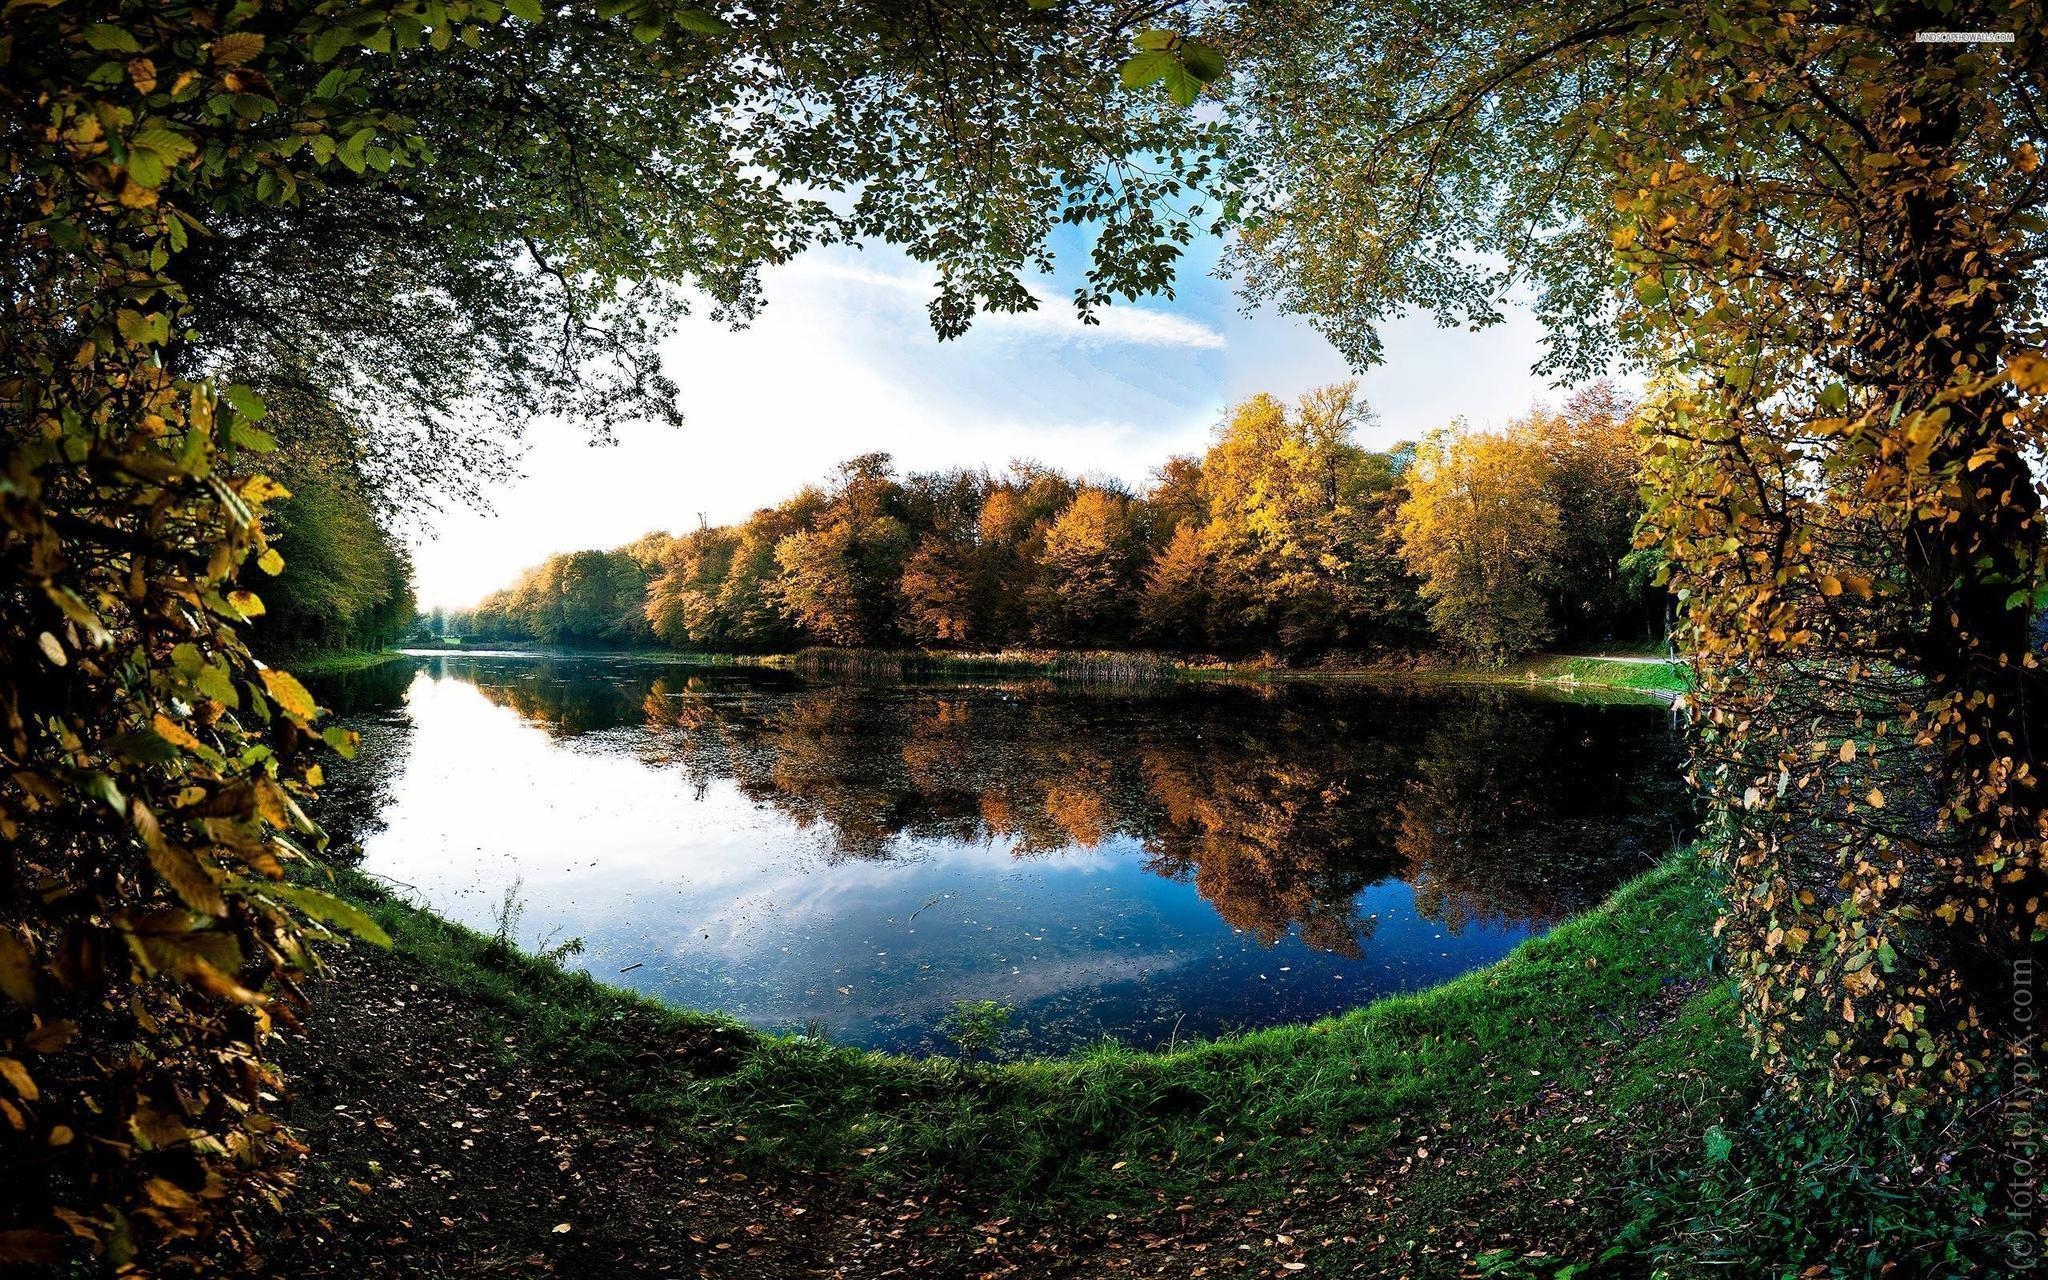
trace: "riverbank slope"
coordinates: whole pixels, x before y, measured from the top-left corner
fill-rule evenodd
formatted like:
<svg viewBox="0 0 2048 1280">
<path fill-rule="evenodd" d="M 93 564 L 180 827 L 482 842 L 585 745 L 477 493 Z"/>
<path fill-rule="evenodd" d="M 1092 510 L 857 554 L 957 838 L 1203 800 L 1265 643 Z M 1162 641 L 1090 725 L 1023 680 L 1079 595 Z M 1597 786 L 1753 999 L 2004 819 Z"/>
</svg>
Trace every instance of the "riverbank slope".
<svg viewBox="0 0 2048 1280">
<path fill-rule="evenodd" d="M 290 1275 L 882 1275 L 913 1267 L 936 1275 L 1277 1274 L 1453 1275 L 1598 1255 L 1625 1231 L 1644 1179 L 1676 1176 L 1705 1160 L 1704 1134 L 1744 1111 L 1757 1089 L 1722 986 L 1709 979 L 1711 898 L 1697 857 L 1680 853 L 1594 910 L 1466 978 L 1329 1019 L 1155 1054 L 1108 1046 L 1061 1058 L 989 1065 L 884 1057 L 801 1037 L 771 1037 L 614 990 L 439 919 L 346 872 L 340 882 L 394 937 L 393 951 L 349 950 L 315 992 L 314 1014 L 284 1055 L 296 1088 L 292 1120 L 316 1152 L 293 1215 Z"/>
</svg>

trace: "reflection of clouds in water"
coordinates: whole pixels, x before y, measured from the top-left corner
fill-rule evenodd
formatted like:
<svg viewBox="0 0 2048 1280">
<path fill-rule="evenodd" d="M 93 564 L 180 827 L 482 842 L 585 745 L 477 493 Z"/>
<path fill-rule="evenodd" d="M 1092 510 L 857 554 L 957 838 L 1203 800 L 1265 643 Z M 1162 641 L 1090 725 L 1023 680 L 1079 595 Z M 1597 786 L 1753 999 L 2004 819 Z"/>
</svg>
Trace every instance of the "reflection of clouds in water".
<svg viewBox="0 0 2048 1280">
<path fill-rule="evenodd" d="M 987 999 L 1018 1006 L 1070 993 L 1077 988 L 1156 979 L 1194 961 L 1194 957 L 1165 953 L 1134 956 L 1100 953 L 1093 956 L 993 971 L 972 970 L 957 974 L 943 989 L 920 986 L 871 986 L 866 990 L 854 983 L 852 996 L 840 996 L 830 989 L 812 1003 L 796 1005 L 784 1017 L 797 1023 L 813 1019 L 829 1024 L 843 1022 L 851 1016 L 925 1021 L 947 1012 L 956 1001 Z"/>
<path fill-rule="evenodd" d="M 1597 896 L 1627 869 L 1614 853 L 1668 838 L 1671 807 L 1650 784 L 1675 748 L 1659 709 L 1614 715 L 1468 691 L 1423 696 L 1330 687 L 1177 690 L 1140 696 L 1024 685 L 809 685 L 775 673 L 685 671 L 673 664 L 544 659 L 435 661 L 411 685 L 410 753 L 393 757 L 384 831 L 367 842 L 367 868 L 418 886 L 430 905 L 486 930 L 504 885 L 521 879 L 527 900 L 524 937 L 583 935 L 597 976 L 778 1026 L 816 1015 L 856 1042 L 900 1047 L 923 1042 L 931 1018 L 959 998 L 1055 1007 L 1065 1035 L 1152 1025 L 1163 1001 L 1190 1019 L 1186 1031 L 1309 1016 L 1486 963 L 1565 907 Z"/>
<path fill-rule="evenodd" d="M 1092 885 L 1069 884 L 1065 881 L 1135 874 L 1135 860 L 1142 852 L 1133 840 L 1116 841 L 1094 850 L 1076 849 L 1051 860 L 1038 855 L 1023 866 L 1014 861 L 1009 841 L 993 840 L 975 846 L 920 840 L 904 842 L 900 859 L 819 865 L 756 880 L 744 895 L 733 900 L 711 893 L 689 899 L 690 908 L 703 914 L 696 948 L 734 962 L 783 944 L 788 936 L 839 933 L 902 937 L 915 948 L 917 938 L 939 938 L 948 928 L 986 928 L 979 918 L 1002 911 L 1005 896 L 1020 893 L 1041 901 L 1056 897 L 1067 920 L 1084 920 L 1105 927 L 1124 922 L 1131 912 L 1130 901 L 1103 902 Z"/>
</svg>

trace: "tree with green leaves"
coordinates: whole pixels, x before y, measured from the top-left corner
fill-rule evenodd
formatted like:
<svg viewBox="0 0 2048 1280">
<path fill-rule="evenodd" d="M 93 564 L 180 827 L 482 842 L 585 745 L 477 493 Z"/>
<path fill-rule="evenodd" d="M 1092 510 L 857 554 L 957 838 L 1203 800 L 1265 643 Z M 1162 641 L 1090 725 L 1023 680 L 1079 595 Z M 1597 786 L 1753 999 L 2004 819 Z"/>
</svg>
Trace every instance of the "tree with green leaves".
<svg viewBox="0 0 2048 1280">
<path fill-rule="evenodd" d="M 190 1269 L 218 1250 L 252 1252 L 251 1215 L 289 1190 L 295 1142 L 270 1109 L 282 1089 L 263 1050 L 272 1027 L 304 1005 L 313 938 L 376 926 L 308 881 L 320 834 L 308 813 L 327 749 L 349 747 L 298 681 L 248 651 L 272 579 L 287 567 L 264 522 L 288 492 L 262 461 L 280 441 L 351 461 L 357 488 L 380 514 L 406 505 L 410 489 L 459 494 L 497 461 L 504 430 L 539 408 L 569 412 L 600 427 L 623 416 L 674 416 L 654 344 L 690 289 L 734 320 L 751 314 L 760 269 L 817 242 L 891 241 L 937 270 L 932 316 L 941 335 L 961 332 L 977 310 L 1036 306 L 1024 278 L 1049 268 L 1051 229 L 1081 223 L 1098 231 L 1080 309 L 1165 286 L 1193 230 L 1215 215 L 1179 202 L 1213 170 L 1215 133 L 1163 98 L 1112 91 L 1144 16 L 1109 4 L 921 6 L 796 2 L 704 7 L 653 0 L 406 0 L 353 8 L 296 0 L 205 6 L 170 0 L 89 0 L 0 10 L 0 229 L 7 310 L 0 324 L 0 987 L 0 1264 L 93 1253 L 122 1275 Z"/>
<path fill-rule="evenodd" d="M 1860 1084 L 1894 1107 L 1965 1092 L 2013 1062 L 2048 936 L 2048 801 L 2039 782 L 2048 698 L 2036 636 L 2045 535 L 2038 458 L 2048 417 L 2048 354 L 2043 348 L 2048 43 L 2039 6 L 2021 0 L 1557 6 L 1477 0 L 1470 3 L 1316 3 L 1261 9 L 1234 32 L 1236 101 L 1248 181 L 1236 258 L 1257 294 L 1310 317 L 1355 362 L 1377 360 L 1383 322 L 1411 308 L 1463 326 L 1496 323 L 1510 297 L 1529 296 L 1547 331 L 1546 370 L 1582 374 L 1626 358 L 1651 374 L 1652 533 L 1682 607 L 1682 641 L 1699 671 L 1697 777 L 1731 832 L 1719 853 L 1730 887 L 1724 934 L 1765 1061 L 1795 1086 Z M 1930 42 L 1941 30 L 2003 33 L 2002 44 Z"/>
</svg>

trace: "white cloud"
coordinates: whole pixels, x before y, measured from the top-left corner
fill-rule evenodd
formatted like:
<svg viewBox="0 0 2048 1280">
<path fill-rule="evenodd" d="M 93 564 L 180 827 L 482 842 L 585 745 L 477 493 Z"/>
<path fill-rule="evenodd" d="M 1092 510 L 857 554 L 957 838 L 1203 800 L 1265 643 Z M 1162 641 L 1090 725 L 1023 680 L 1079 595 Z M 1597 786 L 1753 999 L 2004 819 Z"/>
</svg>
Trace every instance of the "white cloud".
<svg viewBox="0 0 2048 1280">
<path fill-rule="evenodd" d="M 1039 304 L 1035 311 L 987 314 L 976 319 L 974 329 L 1006 336 L 1043 337 L 1075 342 L 1120 344 L 1222 351 L 1228 344 L 1224 333 L 1206 323 L 1154 308 L 1122 303 L 1097 310 L 1098 324 L 1085 324 L 1076 316 L 1069 301 L 1033 285 L 1029 291 Z M 915 322 L 924 324 L 924 305 L 935 296 L 936 276 L 889 272 L 823 255 L 797 261 L 787 275 L 854 285 L 916 300 Z"/>
<path fill-rule="evenodd" d="M 904 470 L 1003 465 L 1024 456 L 1076 472 L 1101 472 L 1138 484 L 1172 452 L 1198 451 L 1227 403 L 1261 390 L 1287 397 L 1349 375 L 1333 350 L 1297 318 L 1235 315 L 1224 287 L 1200 278 L 1196 261 L 1178 301 L 1106 307 L 1099 326 L 1082 326 L 1049 284 L 1037 312 L 983 318 L 958 342 L 935 342 L 925 312 L 932 278 L 899 251 L 817 252 L 769 273 L 770 304 L 749 330 L 734 332 L 700 316 L 685 323 L 663 350 L 689 422 L 681 432 L 647 425 L 623 429 L 614 448 L 594 448 L 578 423 L 535 423 L 519 482 L 491 490 L 492 514 L 456 509 L 441 519 L 437 536 L 414 543 L 419 595 L 426 605 L 470 604 L 553 552 L 620 545 L 648 531 L 733 521 L 826 477 L 837 462 L 861 452 L 888 451 Z M 1509 323 L 1480 335 L 1440 329 L 1425 317 L 1403 318 L 1386 329 L 1388 362 L 1360 380 L 1383 423 L 1366 443 L 1381 447 L 1464 415 L 1477 424 L 1502 420 L 1551 392 L 1527 370 L 1540 351 L 1541 326 L 1527 312 L 1513 311 Z"/>
</svg>

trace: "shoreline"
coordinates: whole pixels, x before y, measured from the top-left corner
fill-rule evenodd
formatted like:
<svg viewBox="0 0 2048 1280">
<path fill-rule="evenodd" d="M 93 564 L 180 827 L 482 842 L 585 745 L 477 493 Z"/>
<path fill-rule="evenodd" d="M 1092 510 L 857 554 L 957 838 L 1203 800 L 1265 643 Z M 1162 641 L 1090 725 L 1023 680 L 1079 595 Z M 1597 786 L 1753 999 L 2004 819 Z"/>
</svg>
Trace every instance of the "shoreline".
<svg viewBox="0 0 2048 1280">
<path fill-rule="evenodd" d="M 389 650 L 389 657 L 510 656 L 663 662 L 692 665 L 752 667 L 808 675 L 845 675 L 896 678 L 993 675 L 1035 676 L 1076 683 L 1129 684 L 1169 681 L 1237 680 L 1254 682 L 1355 681 L 1395 684 L 1462 684 L 1633 693 L 1671 702 L 1683 696 L 1691 683 L 1682 660 L 1639 654 L 1538 654 L 1496 667 L 1461 665 L 1428 656 L 1414 661 L 1283 667 L 1269 661 L 1228 662 L 1190 659 L 1157 651 L 1081 651 L 1013 650 L 979 653 L 932 650 L 807 649 L 788 654 L 715 654 L 653 649 L 605 650 L 508 645 Z"/>
<path fill-rule="evenodd" d="M 521 1150 L 525 1126 L 488 1103 L 456 1112 L 461 1126 L 407 1119 L 373 1062 L 452 1063 L 463 1079 L 436 1094 L 556 1095 L 648 1156 L 645 1176 L 658 1183 L 635 1203 L 674 1205 L 708 1264 L 745 1249 L 802 1248 L 798 1221 L 841 1250 L 868 1248 L 875 1264 L 846 1274 L 935 1265 L 951 1275 L 995 1249 L 1023 1264 L 1020 1271 L 977 1262 L 988 1274 L 1038 1274 L 1031 1260 L 1049 1252 L 1083 1261 L 1082 1274 L 1108 1268 L 1124 1250 L 1168 1239 L 1191 1260 L 1228 1254 L 1271 1271 L 1294 1261 L 1436 1272 L 1400 1242 L 1443 1220 L 1465 1220 L 1473 1232 L 1458 1268 L 1495 1247 L 1567 1260 L 1597 1249 L 1627 1225 L 1626 1197 L 1596 1198 L 1583 1183 L 1626 1185 L 1638 1160 L 1700 1158 L 1701 1135 L 1710 1125 L 1734 1124 L 1757 1088 L 1725 984 L 1711 980 L 1711 880 L 1694 847 L 1672 853 L 1601 904 L 1518 946 L 1506 959 L 1421 991 L 1387 997 L 1312 1023 L 1287 1024 L 1155 1052 L 1108 1043 L 1057 1056 L 994 1063 L 898 1057 L 832 1044 L 814 1036 L 766 1034 L 716 1014 L 682 1010 L 501 945 L 410 903 L 369 876 L 336 868 L 333 887 L 368 911 L 395 941 L 382 953 L 359 945 L 313 990 L 315 1016 L 358 1045 L 358 1069 L 327 1072 L 294 1118 L 315 1150 L 303 1207 L 338 1206 L 361 1219 L 349 1236 L 370 1253 L 419 1231 L 443 1240 L 453 1257 L 544 1255 L 563 1267 L 618 1268 L 645 1223 L 606 1233 L 622 1206 L 609 1194 L 549 1191 L 546 1209 L 494 1212 L 473 1238 L 428 1169 L 461 1169 L 498 1187 L 498 1203 L 554 1169 L 464 1165 L 501 1136 L 505 1152 Z M 364 1117 L 390 1121 L 393 1142 L 364 1150 Z M 922 1226 L 897 1230 L 907 1194 Z M 1378 1240 L 1350 1218 L 1379 1214 Z"/>
</svg>

